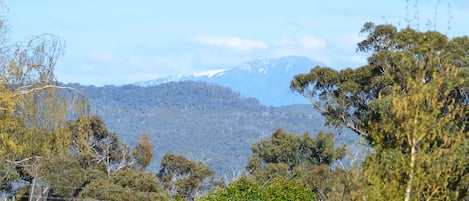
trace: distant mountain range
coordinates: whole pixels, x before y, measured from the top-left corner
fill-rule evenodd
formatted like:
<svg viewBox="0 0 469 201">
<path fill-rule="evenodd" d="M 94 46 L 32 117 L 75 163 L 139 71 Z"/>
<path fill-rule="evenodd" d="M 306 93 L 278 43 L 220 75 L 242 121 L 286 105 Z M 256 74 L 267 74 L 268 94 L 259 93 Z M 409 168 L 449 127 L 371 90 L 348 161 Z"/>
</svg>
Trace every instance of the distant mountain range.
<svg viewBox="0 0 469 201">
<path fill-rule="evenodd" d="M 152 86 L 170 82 L 185 81 L 200 81 L 215 84 L 229 88 L 236 92 L 239 92 L 242 96 L 255 98 L 260 101 L 263 105 L 270 106 L 283 106 L 295 104 L 304 104 L 308 103 L 305 98 L 292 92 L 289 87 L 290 82 L 296 74 L 306 73 L 316 66 L 323 66 L 322 62 L 314 61 L 306 57 L 292 56 L 288 56 L 275 59 L 258 59 L 244 63 L 232 69 L 225 69 L 213 70 L 195 73 L 191 75 L 177 75 L 165 77 L 153 80 L 138 82 L 133 84 L 140 86 Z"/>
<path fill-rule="evenodd" d="M 316 135 L 320 131 L 333 131 L 324 126 L 324 119 L 319 112 L 315 111 L 305 98 L 290 91 L 289 84 L 296 74 L 309 72 L 311 68 L 322 64 L 304 57 L 289 56 L 276 59 L 261 59 L 248 62 L 228 70 L 216 70 L 201 72 L 186 76 L 179 75 L 121 86 L 109 86 L 99 87 L 74 84 L 68 85 L 82 91 L 89 97 L 94 115 L 102 117 L 110 131 L 116 132 L 124 142 L 134 145 L 141 132 L 148 133 L 153 144 L 155 155 L 148 171 L 157 173 L 161 158 L 165 153 L 170 152 L 183 155 L 197 161 L 203 161 L 215 170 L 219 176 L 226 175 L 230 178 L 235 174 L 243 170 L 251 153 L 250 148 L 253 143 L 258 141 L 262 138 L 267 138 L 279 127 L 291 132 L 300 134 L 306 132 Z M 338 143 L 345 143 L 350 145 L 359 138 L 345 129 L 343 135 L 337 136 Z"/>
</svg>

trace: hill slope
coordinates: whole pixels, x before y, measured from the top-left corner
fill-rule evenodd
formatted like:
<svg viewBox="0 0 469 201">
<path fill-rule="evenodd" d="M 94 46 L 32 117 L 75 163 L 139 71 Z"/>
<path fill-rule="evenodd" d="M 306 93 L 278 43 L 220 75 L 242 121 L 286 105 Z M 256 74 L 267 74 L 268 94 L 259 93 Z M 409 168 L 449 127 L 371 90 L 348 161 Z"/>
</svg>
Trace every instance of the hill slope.
<svg viewBox="0 0 469 201">
<path fill-rule="evenodd" d="M 153 144 L 155 155 L 148 171 L 157 172 L 161 158 L 165 153 L 170 152 L 185 155 L 195 160 L 204 161 L 220 175 L 231 175 L 243 170 L 250 152 L 250 146 L 261 138 L 267 137 L 279 127 L 295 133 L 303 133 L 307 131 L 313 134 L 326 129 L 323 125 L 323 118 L 308 105 L 296 105 L 280 107 L 267 107 L 260 104 L 256 99 L 243 97 L 238 93 L 234 93 L 230 89 L 207 83 L 187 81 L 185 82 L 172 82 L 154 86 L 144 87 L 129 85 L 119 87 L 113 86 L 100 87 L 71 85 L 89 95 L 94 114 L 101 116 L 110 130 L 117 132 L 124 141 L 133 145 L 143 131 L 149 134 Z M 350 143 L 353 139 L 341 137 L 339 141 L 343 143 Z"/>
</svg>

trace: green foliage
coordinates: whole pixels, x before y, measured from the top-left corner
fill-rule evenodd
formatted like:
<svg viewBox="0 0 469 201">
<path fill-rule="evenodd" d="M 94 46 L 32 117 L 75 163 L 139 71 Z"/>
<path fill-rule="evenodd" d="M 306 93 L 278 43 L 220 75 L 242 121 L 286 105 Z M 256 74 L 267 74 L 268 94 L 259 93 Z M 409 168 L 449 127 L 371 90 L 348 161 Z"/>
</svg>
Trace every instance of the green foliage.
<svg viewBox="0 0 469 201">
<path fill-rule="evenodd" d="M 78 197 L 85 199 L 112 200 L 118 201 L 123 200 L 133 201 L 150 200 L 160 201 L 161 200 L 169 200 L 169 198 L 160 185 L 159 187 L 159 182 L 155 176 L 149 173 L 145 174 L 135 170 L 128 169 L 120 171 L 110 177 L 103 177 L 93 180 L 83 188 Z"/>
<path fill-rule="evenodd" d="M 82 116 L 77 121 L 69 122 L 64 130 L 65 133 L 71 133 L 73 141 L 68 158 L 56 158 L 44 164 L 44 174 L 42 182 L 42 186 L 46 185 L 49 190 L 48 195 L 49 199 L 62 198 L 73 198 L 113 200 L 168 200 L 169 198 L 163 189 L 158 180 L 153 174 L 144 174 L 140 170 L 130 169 L 131 165 L 126 163 L 133 160 L 127 157 L 128 153 L 122 155 L 123 151 L 128 152 L 125 144 L 121 143 L 115 134 L 108 131 L 104 124 L 99 117 Z M 27 197 L 32 194 L 24 192 L 22 196 Z"/>
<path fill-rule="evenodd" d="M 206 201 L 213 200 L 262 200 L 262 193 L 259 185 L 253 180 L 248 178 L 244 173 L 239 179 L 230 183 L 228 187 L 222 189 L 218 189 L 209 193 L 198 200 Z"/>
<path fill-rule="evenodd" d="M 206 195 L 197 200 L 203 201 L 218 200 L 230 200 L 234 201 L 241 200 L 265 200 L 263 201 L 289 200 L 293 201 L 296 200 L 300 201 L 301 200 L 316 200 L 315 194 L 309 189 L 305 187 L 303 183 L 295 181 L 288 181 L 280 179 L 276 179 L 269 183 L 268 185 L 264 186 L 259 185 L 256 181 L 249 179 L 246 175 L 242 175 L 239 179 L 230 183 L 228 187 L 210 192 Z"/>
<path fill-rule="evenodd" d="M 354 177 L 357 175 L 355 170 L 353 168 L 346 170 L 336 167 L 333 170 L 329 165 L 321 164 L 323 165 L 316 166 L 304 171 L 302 179 L 296 179 L 305 184 L 307 188 L 312 190 L 317 196 L 318 200 L 353 200 L 352 190 L 356 189 L 357 184 L 355 182 L 357 179 Z"/>
<path fill-rule="evenodd" d="M 128 146 L 120 141 L 115 133 L 109 132 L 99 117 L 82 116 L 76 121 L 69 121 L 69 119 L 89 112 L 87 97 L 77 89 L 57 85 L 54 74 L 54 66 L 58 58 L 62 55 L 64 46 L 60 38 L 52 35 L 46 34 L 33 37 L 24 43 L 8 43 L 3 17 L 0 21 L 0 54 L 2 58 L 0 63 L 0 188 L 2 192 L 14 194 L 20 200 L 44 199 L 43 194 L 48 193 L 48 199 L 53 200 L 57 199 L 82 197 L 113 200 L 169 200 L 154 174 L 144 174 L 139 171 L 127 169 L 132 163 Z M 151 154 L 147 153 L 144 158 L 138 158 L 142 170 L 148 165 Z M 25 185 L 19 190 L 12 192 L 12 184 L 21 180 L 24 181 L 16 184 Z M 147 138 L 144 147 L 147 152 L 151 147 Z M 94 191 L 99 187 L 105 190 L 98 194 Z M 143 192 L 135 197 L 135 192 Z M 117 197 L 114 191 L 120 192 Z"/>
<path fill-rule="evenodd" d="M 460 183 L 461 177 L 467 177 L 469 168 L 467 162 L 469 160 L 467 146 L 468 140 L 468 133 L 465 129 L 465 124 L 461 125 L 460 117 L 468 114 L 461 105 L 455 103 L 450 94 L 458 84 L 462 83 L 462 80 L 458 80 L 457 71 L 451 64 L 440 63 L 440 65 L 434 63 L 440 67 L 428 79 L 422 70 L 417 70 L 415 78 L 409 78 L 406 82 L 406 90 L 402 91 L 401 87 L 396 85 L 391 97 L 381 97 L 377 99 L 386 98 L 391 107 L 379 108 L 378 112 L 382 121 L 378 124 L 373 124 L 369 132 L 380 133 L 375 138 L 374 148 L 378 151 L 367 162 L 365 166 L 369 165 L 377 168 L 366 169 L 365 173 L 369 183 L 374 184 L 370 190 L 375 193 L 377 189 L 405 189 L 406 194 L 396 194 L 395 199 L 401 198 L 412 199 L 432 199 L 443 200 L 460 197 L 467 193 L 467 188 Z M 381 178 L 386 177 L 397 182 L 385 184 L 376 181 L 376 177 Z M 390 164 L 401 165 L 399 172 L 392 168 L 387 168 Z M 387 157 L 387 155 L 394 156 L 383 160 L 375 160 L 381 157 Z M 429 59 L 438 59 L 431 56 Z"/>
<path fill-rule="evenodd" d="M 61 132 L 70 136 L 72 142 L 68 149 L 68 157 L 59 157 L 47 159 L 43 157 L 34 157 L 20 162 L 24 165 L 19 169 L 22 177 L 30 181 L 32 185 L 27 185 L 15 194 L 18 199 L 39 198 L 46 196 L 51 200 L 64 198 L 77 199 L 120 200 L 169 200 L 169 197 L 164 190 L 157 178 L 152 174 L 145 174 L 140 170 L 132 169 L 131 161 L 136 160 L 129 157 L 127 145 L 120 142 L 115 133 L 109 132 L 100 118 L 95 116 L 81 116 L 78 120 L 68 122 Z M 8 190 L 9 186 L 3 184 L 3 188 Z M 39 145 L 40 140 L 36 139 Z"/>
<path fill-rule="evenodd" d="M 201 193 L 208 189 L 213 181 L 214 176 L 214 172 L 207 166 L 200 162 L 195 162 L 190 160 L 183 156 L 179 156 L 171 153 L 168 153 L 163 157 L 161 165 L 161 169 L 157 175 L 163 184 L 165 188 L 171 195 L 173 197 L 177 199 L 192 200 L 200 193 Z"/>
<path fill-rule="evenodd" d="M 468 193 L 467 177 L 469 177 L 468 138 L 469 85 L 467 72 L 469 48 L 469 38 L 465 36 L 451 39 L 435 31 L 421 32 L 408 28 L 397 30 L 393 25 L 376 25 L 367 22 L 361 32 L 368 34 L 367 38 L 358 44 L 358 50 L 371 53 L 367 65 L 354 69 L 348 69 L 337 71 L 324 67 L 316 67 L 307 74 L 297 75 L 291 83 L 291 88 L 309 98 L 317 109 L 325 116 L 328 125 L 348 127 L 365 139 L 374 149 L 374 153 L 369 156 L 364 164 L 361 188 L 354 190 L 367 200 L 420 200 L 424 199 L 453 200 L 467 199 Z"/>
<path fill-rule="evenodd" d="M 102 166 L 109 176 L 113 172 L 131 165 L 131 160 L 128 146 L 120 141 L 117 134 L 109 131 L 100 117 L 96 116 L 82 116 L 75 121 L 68 122 L 66 126 L 66 132 L 70 133 L 72 139 L 71 150 L 72 155 L 78 158 L 82 167 L 85 168 Z"/>
<path fill-rule="evenodd" d="M 61 128 L 71 115 L 82 114 L 88 112 L 86 107 L 87 101 L 85 96 L 72 88 L 58 86 L 55 79 L 54 70 L 55 63 L 62 55 L 64 47 L 63 41 L 57 36 L 46 34 L 35 36 L 24 42 L 10 42 L 5 26 L 5 19 L 0 17 L 0 53 L 1 57 L 0 64 L 0 165 L 0 189 L 9 191 L 12 183 L 21 179 L 33 185 L 29 194 L 34 194 L 35 184 L 44 176 L 46 164 L 54 157 L 62 158 L 67 155 L 71 143 L 70 136 L 61 132 Z M 68 96 L 64 96 L 63 91 L 69 91 Z"/>
<path fill-rule="evenodd" d="M 346 188 L 348 182 L 346 172 L 340 169 L 332 170 L 330 166 L 334 161 L 342 159 L 345 155 L 346 147 L 334 147 L 334 134 L 320 132 L 317 137 L 313 137 L 307 133 L 300 135 L 296 135 L 280 129 L 274 132 L 269 140 L 263 139 L 252 146 L 253 155 L 249 159 L 247 170 L 252 174 L 255 181 L 260 185 L 277 186 L 276 182 L 282 181 L 288 184 L 301 183 L 304 188 L 308 189 L 316 195 L 318 200 L 329 200 L 333 198 L 344 198 L 349 195 L 350 190 Z"/>
<path fill-rule="evenodd" d="M 280 179 L 272 181 L 269 185 L 267 185 L 264 189 L 263 197 L 267 200 L 299 200 L 297 201 L 304 200 L 316 200 L 316 196 L 309 188 L 305 187 L 303 183 L 299 181 L 293 180 L 295 181 L 287 181 Z"/>
<path fill-rule="evenodd" d="M 251 145 L 262 137 L 267 137 L 279 127 L 295 133 L 315 133 L 333 130 L 323 125 L 324 120 L 319 113 L 311 112 L 311 105 L 296 105 L 281 107 L 266 107 L 259 104 L 253 99 L 243 97 L 227 88 L 200 82 L 173 82 L 150 87 L 126 86 L 106 86 L 102 87 L 71 85 L 66 86 L 77 88 L 87 94 L 90 98 L 94 113 L 102 118 L 109 129 L 117 132 L 130 146 L 134 147 L 142 132 L 148 133 L 150 141 L 153 145 L 154 156 L 152 161 L 146 170 L 155 170 L 159 168 L 161 159 L 165 153 L 174 152 L 192 157 L 197 160 L 212 159 L 206 162 L 219 176 L 231 176 L 243 170 L 247 163 L 247 159 L 251 154 Z M 357 138 L 355 135 L 344 135 L 336 140 L 341 144 L 349 144 Z"/>
<path fill-rule="evenodd" d="M 148 134 L 144 133 L 142 133 L 140 138 L 137 142 L 137 144 L 133 150 L 133 155 L 135 159 L 136 163 L 135 166 L 136 166 L 138 170 L 142 171 L 146 170 L 145 169 L 150 163 L 153 156 L 153 147 L 150 141 Z"/>
<path fill-rule="evenodd" d="M 89 173 L 86 169 L 81 168 L 78 161 L 73 159 L 57 159 L 51 160 L 48 164 L 46 168 L 46 173 L 44 179 L 48 180 L 52 185 L 50 192 L 50 197 L 71 197 L 76 196 L 76 191 L 86 183 L 91 180 Z"/>
<path fill-rule="evenodd" d="M 277 129 L 272 135 L 270 140 L 262 139 L 261 142 L 255 143 L 252 147 L 253 155 L 249 158 L 249 162 L 247 169 L 254 177 L 257 180 L 261 183 L 276 177 L 280 177 L 286 179 L 291 179 L 302 176 L 302 171 L 322 164 L 329 165 L 336 160 L 340 159 L 344 156 L 346 148 L 345 146 L 337 148 L 334 147 L 334 138 L 332 133 L 324 133 L 320 132 L 316 138 L 313 137 L 307 133 L 300 135 L 296 135 L 287 132 L 282 129 Z"/>
<path fill-rule="evenodd" d="M 353 69 L 347 69 L 336 71 L 327 67 L 315 67 L 310 73 L 297 75 L 291 82 L 291 89 L 310 99 L 314 105 L 325 117 L 328 125 L 337 126 L 346 126 L 365 138 L 371 143 L 374 138 L 368 131 L 370 122 L 379 122 L 379 115 L 374 112 L 379 105 L 386 104 L 385 99 L 377 100 L 378 96 L 385 96 L 392 93 L 394 85 L 399 85 L 401 89 L 406 89 L 407 78 L 415 78 L 417 69 L 420 67 L 427 79 L 432 76 L 433 72 L 439 68 L 435 62 L 439 61 L 443 64 L 449 64 L 463 71 L 469 66 L 469 59 L 465 56 L 469 52 L 468 48 L 469 38 L 465 36 L 449 40 L 443 35 L 433 31 L 422 33 L 408 28 L 398 31 L 391 25 L 375 25 L 371 23 L 367 23 L 361 32 L 369 34 L 367 38 L 358 45 L 358 51 L 367 51 L 372 54 L 368 59 L 368 65 Z M 457 86 L 450 94 L 458 102 L 462 103 L 467 102 L 469 96 L 468 89 L 469 83 L 465 81 Z M 463 78 L 464 74 L 460 73 L 456 76 Z"/>
<path fill-rule="evenodd" d="M 9 163 L 4 162 L 0 163 L 0 191 L 10 191 L 12 187 L 12 183 L 18 180 L 20 175 L 18 173 L 14 168 L 14 165 L 10 163 Z M 4 159 L 0 160 L 3 161 L 4 161 Z"/>
</svg>

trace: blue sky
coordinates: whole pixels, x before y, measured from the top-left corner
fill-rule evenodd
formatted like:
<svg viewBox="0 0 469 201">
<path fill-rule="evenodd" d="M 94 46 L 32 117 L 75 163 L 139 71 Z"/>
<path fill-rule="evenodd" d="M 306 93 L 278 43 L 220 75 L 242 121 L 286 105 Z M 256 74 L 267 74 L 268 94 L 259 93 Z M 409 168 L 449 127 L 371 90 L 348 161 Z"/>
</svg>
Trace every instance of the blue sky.
<svg viewBox="0 0 469 201">
<path fill-rule="evenodd" d="M 123 84 L 152 79 L 175 74 L 189 74 L 200 71 L 224 68 L 232 68 L 244 62 L 259 58 L 274 58 L 290 55 L 306 56 L 335 68 L 355 67 L 365 64 L 367 55 L 355 53 L 356 44 L 361 38 L 359 31 L 365 22 L 370 21 L 380 24 L 391 23 L 399 27 L 403 27 L 409 24 L 421 30 L 434 28 L 450 37 L 468 35 L 469 1 L 463 0 L 428 0 L 424 1 L 404 0 L 381 1 L 371 0 L 337 0 L 317 1 L 313 0 L 277 1 L 259 0 L 255 1 L 241 0 L 233 1 L 201 0 L 197 1 L 179 0 L 170 1 L 148 0 L 43 0 L 39 1 L 13 0 L 3 0 L 8 10 L 3 14 L 7 20 L 11 40 L 21 41 L 42 33 L 50 33 L 60 36 L 66 43 L 65 54 L 56 67 L 56 73 L 59 81 L 98 85 Z"/>
</svg>

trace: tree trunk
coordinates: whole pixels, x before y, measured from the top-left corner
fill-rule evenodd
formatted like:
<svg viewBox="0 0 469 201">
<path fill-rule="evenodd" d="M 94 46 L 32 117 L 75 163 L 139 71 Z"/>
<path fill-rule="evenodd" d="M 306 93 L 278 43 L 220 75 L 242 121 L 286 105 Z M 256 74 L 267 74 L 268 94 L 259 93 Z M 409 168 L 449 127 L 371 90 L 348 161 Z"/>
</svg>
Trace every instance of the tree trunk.
<svg viewBox="0 0 469 201">
<path fill-rule="evenodd" d="M 33 177 L 31 188 L 29 197 L 29 201 L 33 201 L 34 191 L 36 181 L 36 177 Z"/>
<path fill-rule="evenodd" d="M 412 185 L 413 179 L 415 172 L 415 164 L 417 151 L 416 149 L 417 143 L 415 139 L 412 140 L 410 164 L 409 180 L 408 178 L 405 194 L 405 201 L 410 201 L 411 194 L 412 190 Z"/>
</svg>

